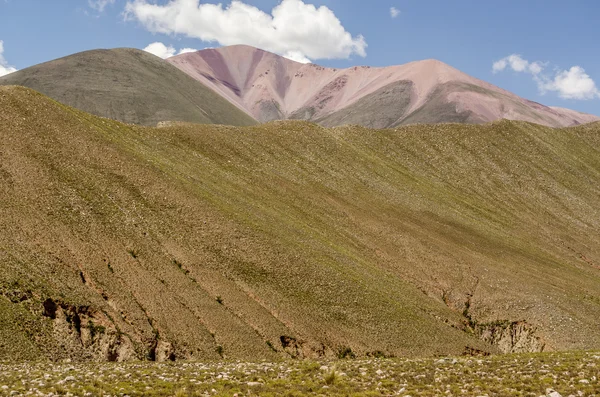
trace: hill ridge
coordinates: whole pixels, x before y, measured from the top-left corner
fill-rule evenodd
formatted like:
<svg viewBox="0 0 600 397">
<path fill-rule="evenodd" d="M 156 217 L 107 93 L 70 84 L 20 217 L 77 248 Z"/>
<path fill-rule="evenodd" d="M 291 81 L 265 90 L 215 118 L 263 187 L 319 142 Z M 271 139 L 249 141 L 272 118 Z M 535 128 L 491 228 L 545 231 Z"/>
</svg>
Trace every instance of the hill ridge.
<svg viewBox="0 0 600 397">
<path fill-rule="evenodd" d="M 162 121 L 184 121 L 188 122 L 245 125 L 256 123 L 251 117 L 233 107 L 229 102 L 199 82 L 182 73 L 167 62 L 145 51 L 129 48 L 91 50 L 78 53 L 30 67 L 0 78 L 0 85 L 23 85 L 37 90 L 65 104 L 102 116 L 126 122 L 153 126 Z"/>
</svg>

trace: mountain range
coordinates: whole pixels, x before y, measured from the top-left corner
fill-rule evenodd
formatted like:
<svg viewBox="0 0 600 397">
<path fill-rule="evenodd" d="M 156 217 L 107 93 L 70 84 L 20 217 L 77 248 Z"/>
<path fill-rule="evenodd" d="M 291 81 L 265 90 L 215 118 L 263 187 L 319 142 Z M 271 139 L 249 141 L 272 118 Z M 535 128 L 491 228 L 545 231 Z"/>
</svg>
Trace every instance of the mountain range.
<svg viewBox="0 0 600 397">
<path fill-rule="evenodd" d="M 438 61 L 427 60 L 389 68 L 360 67 L 338 70 L 298 63 L 245 45 L 185 54 L 164 60 L 139 50 L 125 49 L 88 51 L 25 69 L 0 79 L 0 360 L 73 360 L 84 361 L 261 359 L 471 355 L 500 353 L 599 349 L 600 279 L 600 123 L 595 116 L 536 104 L 466 75 Z"/>
<path fill-rule="evenodd" d="M 36 90 L 64 103 L 94 114 L 126 122 L 154 125 L 161 121 L 175 121 L 240 125 L 286 119 L 308 120 L 327 127 L 354 124 L 374 128 L 391 128 L 406 124 L 451 122 L 481 124 L 501 119 L 522 120 L 553 127 L 572 126 L 600 120 L 595 116 L 566 109 L 547 106 L 521 98 L 514 94 L 463 73 L 440 61 L 428 60 L 413 62 L 403 65 L 378 68 L 359 66 L 346 69 L 327 68 L 313 64 L 303 64 L 250 46 L 236 45 L 183 54 L 164 60 L 139 50 L 125 49 L 88 51 L 32 67 L 0 78 L 0 85 L 22 85 Z"/>
<path fill-rule="evenodd" d="M 509 92 L 467 75 L 437 60 L 425 60 L 398 66 L 376 68 L 360 66 L 347 69 L 331 69 L 312 64 L 303 64 L 248 46 L 238 45 L 183 54 L 167 59 L 175 66 L 217 92 L 261 122 L 280 119 L 300 119 L 313 121 L 326 126 L 354 124 L 375 128 L 389 128 L 404 124 L 453 122 L 468 123 L 484 123 L 504 118 L 528 121 L 554 127 L 575 125 L 598 120 L 598 117 L 560 108 L 553 108 L 523 99 Z"/>
</svg>

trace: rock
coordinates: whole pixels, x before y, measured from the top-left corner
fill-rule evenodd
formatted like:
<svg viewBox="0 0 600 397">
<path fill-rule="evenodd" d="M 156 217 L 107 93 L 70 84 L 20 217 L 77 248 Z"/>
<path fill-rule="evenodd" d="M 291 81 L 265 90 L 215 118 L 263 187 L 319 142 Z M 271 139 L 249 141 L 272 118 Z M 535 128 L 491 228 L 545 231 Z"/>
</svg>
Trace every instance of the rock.
<svg viewBox="0 0 600 397">
<path fill-rule="evenodd" d="M 561 394 L 557 392 L 552 389 L 547 389 L 546 392 L 547 397 L 562 397 L 562 395 Z"/>
<path fill-rule="evenodd" d="M 174 360 L 175 355 L 173 346 L 170 342 L 162 340 L 158 340 L 155 351 L 155 360 L 158 362 L 164 362 L 170 360 Z"/>
<path fill-rule="evenodd" d="M 453 359 L 449 358 L 443 358 L 433 362 L 438 365 L 449 364 L 457 364 L 458 362 L 458 360 L 454 358 Z"/>
<path fill-rule="evenodd" d="M 246 384 L 250 387 L 254 387 L 260 386 L 264 385 L 260 382 L 249 382 Z"/>
</svg>

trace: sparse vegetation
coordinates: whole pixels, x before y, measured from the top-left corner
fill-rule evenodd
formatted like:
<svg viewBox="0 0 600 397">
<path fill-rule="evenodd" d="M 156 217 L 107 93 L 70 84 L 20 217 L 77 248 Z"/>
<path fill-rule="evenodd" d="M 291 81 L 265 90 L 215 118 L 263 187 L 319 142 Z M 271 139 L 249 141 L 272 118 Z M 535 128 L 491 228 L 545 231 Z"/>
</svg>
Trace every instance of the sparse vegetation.
<svg viewBox="0 0 600 397">
<path fill-rule="evenodd" d="M 60 394 L 84 395 L 137 396 L 231 396 L 235 395 L 294 396 L 314 395 L 329 396 L 437 396 L 446 395 L 470 397 L 486 395 L 500 397 L 510 396 L 525 397 L 552 396 L 553 391 L 563 396 L 593 396 L 599 394 L 598 371 L 600 364 L 600 354 L 587 352 L 508 355 L 481 358 L 463 357 L 452 357 L 421 359 L 382 359 L 327 361 L 240 362 L 122 363 L 94 364 L 46 364 L 42 363 L 0 364 L 0 395 L 26 395 L 37 390 L 39 395 Z"/>
</svg>

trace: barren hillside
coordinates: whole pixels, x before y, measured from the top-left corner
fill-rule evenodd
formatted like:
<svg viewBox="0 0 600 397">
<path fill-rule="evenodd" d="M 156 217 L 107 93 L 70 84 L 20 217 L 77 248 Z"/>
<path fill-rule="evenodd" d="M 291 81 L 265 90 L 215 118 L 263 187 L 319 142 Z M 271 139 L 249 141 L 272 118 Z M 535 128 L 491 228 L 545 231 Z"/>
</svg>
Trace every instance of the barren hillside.
<svg viewBox="0 0 600 397">
<path fill-rule="evenodd" d="M 167 60 L 175 66 L 217 92 L 261 122 L 282 119 L 301 119 L 313 121 L 325 126 L 335 126 L 354 124 L 375 128 L 388 128 L 404 124 L 457 122 L 466 123 L 482 123 L 503 119 L 521 120 L 554 127 L 570 126 L 595 121 L 599 117 L 559 108 L 552 108 L 530 101 L 471 76 L 437 60 L 423 60 L 402 65 L 379 68 L 360 66 L 344 69 L 325 68 L 314 64 L 302 64 L 250 46 L 236 45 L 178 55 Z"/>
</svg>

